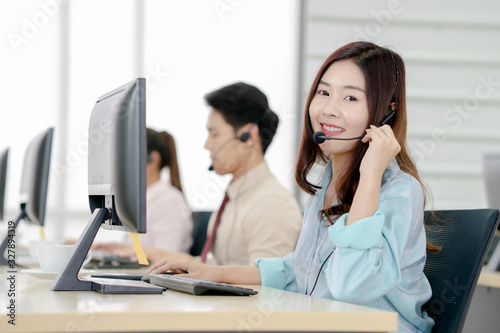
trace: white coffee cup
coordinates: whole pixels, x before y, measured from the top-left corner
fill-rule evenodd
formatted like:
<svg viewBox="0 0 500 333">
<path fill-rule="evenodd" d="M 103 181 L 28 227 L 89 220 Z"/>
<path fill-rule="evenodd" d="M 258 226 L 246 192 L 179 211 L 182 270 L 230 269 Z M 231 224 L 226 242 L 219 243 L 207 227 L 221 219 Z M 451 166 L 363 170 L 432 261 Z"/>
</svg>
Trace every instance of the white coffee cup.
<svg viewBox="0 0 500 333">
<path fill-rule="evenodd" d="M 38 247 L 38 253 L 40 266 L 43 272 L 58 273 L 64 266 L 70 257 L 70 255 L 75 245 L 44 245 Z M 82 266 L 86 265 L 91 259 L 91 253 L 90 250 Z"/>
<path fill-rule="evenodd" d="M 38 262 L 38 248 L 39 246 L 63 244 L 63 240 L 50 240 L 44 239 L 46 240 L 42 240 L 38 239 L 40 240 L 31 240 L 29 243 L 29 249 L 30 255 L 32 259 Z"/>
</svg>

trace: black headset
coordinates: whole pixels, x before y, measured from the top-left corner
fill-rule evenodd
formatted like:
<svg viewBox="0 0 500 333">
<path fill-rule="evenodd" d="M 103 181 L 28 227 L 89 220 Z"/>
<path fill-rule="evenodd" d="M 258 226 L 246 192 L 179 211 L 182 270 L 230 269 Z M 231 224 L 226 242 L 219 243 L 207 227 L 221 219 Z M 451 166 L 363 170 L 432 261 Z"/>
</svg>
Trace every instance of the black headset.
<svg viewBox="0 0 500 333">
<path fill-rule="evenodd" d="M 238 139 L 242 142 L 246 142 L 250 137 L 250 132 L 245 132 L 241 134 L 241 136 L 235 138 Z"/>
<path fill-rule="evenodd" d="M 326 140 L 353 140 L 362 139 L 365 135 L 351 138 L 335 138 L 327 136 L 321 131 L 318 131 L 313 134 L 313 141 L 318 144 L 322 143 Z M 377 127 L 380 127 L 386 124 L 396 113 L 397 106 L 395 106 L 393 110 L 392 105 L 398 103 L 395 101 L 391 102 L 388 108 L 384 117 Z M 396 59 L 393 58 L 396 70 L 396 78 L 394 90 L 391 99 L 395 98 L 396 89 L 397 89 L 399 78 L 399 71 Z"/>
<path fill-rule="evenodd" d="M 395 115 L 397 110 L 392 108 L 392 103 L 397 103 L 396 101 L 389 103 L 391 104 L 388 109 L 385 116 L 382 120 L 377 127 L 380 127 L 384 125 Z M 316 279 L 311 291 L 310 291 L 309 295 L 312 295 L 318 281 L 321 272 L 324 266 L 333 253 L 333 250 L 327 257 L 322 264 L 317 275 Z M 396 69 L 396 76 L 395 87 L 391 99 L 396 96 L 395 95 L 398 84 L 399 78 L 399 71 L 396 59 L 393 57 Z M 324 134 L 321 132 L 316 132 L 313 137 L 313 139 L 316 143 L 320 143 L 324 142 Z M 350 140 L 349 138 L 345 140 Z M 361 138 L 363 137 L 358 137 Z"/>
<path fill-rule="evenodd" d="M 396 101 L 392 102 L 392 98 L 395 97 L 396 90 L 398 85 L 399 77 L 399 70 L 396 59 L 394 59 L 394 62 L 396 70 L 396 78 L 394 90 L 391 98 L 391 102 L 385 116 L 382 121 L 381 121 L 377 127 L 380 127 L 386 124 L 396 113 L 396 106 L 393 110 L 392 105 L 393 103 L 397 103 Z"/>
<path fill-rule="evenodd" d="M 242 142 L 247 142 L 250 137 L 250 132 L 244 132 L 239 136 L 237 136 L 228 140 L 220 146 L 218 148 L 215 152 L 213 158 L 214 159 L 221 150 L 228 144 L 233 140 L 239 140 Z M 214 170 L 213 165 L 209 165 L 211 166 L 207 169 L 210 171 L 212 171 Z"/>
</svg>

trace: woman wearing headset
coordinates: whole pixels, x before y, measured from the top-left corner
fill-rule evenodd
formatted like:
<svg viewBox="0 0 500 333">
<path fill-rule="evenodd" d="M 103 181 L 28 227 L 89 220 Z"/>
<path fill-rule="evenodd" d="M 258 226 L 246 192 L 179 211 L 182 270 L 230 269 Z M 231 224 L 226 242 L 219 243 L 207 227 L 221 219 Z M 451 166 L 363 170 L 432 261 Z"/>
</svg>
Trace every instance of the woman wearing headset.
<svg viewBox="0 0 500 333">
<path fill-rule="evenodd" d="M 303 135 L 296 168 L 296 179 L 300 187 L 311 195 L 304 210 L 304 223 L 295 251 L 283 258 L 257 259 L 255 267 L 216 267 L 186 262 L 157 263 L 148 271 L 155 273 L 171 270 L 184 273 L 189 277 L 228 283 L 259 284 L 319 297 L 361 304 L 399 313 L 399 332 L 431 332 L 434 323 L 420 307 L 431 297 L 431 287 L 423 272 L 426 258 L 426 249 L 433 251 L 438 250 L 426 242 L 423 218 L 424 208 L 424 192 L 415 165 L 406 147 L 406 128 L 407 124 L 404 63 L 398 54 L 388 49 L 366 42 L 355 42 L 342 47 L 329 56 L 317 74 L 310 91 L 305 110 Z M 312 184 L 306 177 L 314 163 L 327 164 L 319 184 Z M 314 133 L 320 130 L 328 140 L 313 141 Z"/>
</svg>

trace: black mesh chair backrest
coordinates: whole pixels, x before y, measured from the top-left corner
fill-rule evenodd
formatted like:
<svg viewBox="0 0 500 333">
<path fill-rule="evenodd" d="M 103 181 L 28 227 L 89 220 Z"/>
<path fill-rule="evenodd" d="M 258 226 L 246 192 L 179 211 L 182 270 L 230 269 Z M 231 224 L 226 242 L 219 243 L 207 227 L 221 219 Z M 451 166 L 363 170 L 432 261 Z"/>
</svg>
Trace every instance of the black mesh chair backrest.
<svg viewBox="0 0 500 333">
<path fill-rule="evenodd" d="M 436 321 L 433 333 L 448 333 L 461 332 L 463 327 L 472 296 L 480 274 L 488 248 L 497 227 L 499 218 L 499 211 L 495 209 L 478 209 L 476 210 L 451 210 L 435 211 L 434 219 L 430 211 L 425 211 L 425 218 L 428 225 L 427 238 L 430 243 L 442 247 L 441 251 L 434 253 L 428 253 L 424 271 L 430 283 L 433 293 L 432 298 L 423 306 L 423 310 Z"/>
<path fill-rule="evenodd" d="M 208 224 L 212 211 L 197 211 L 193 213 L 193 230 L 192 234 L 193 238 L 193 243 L 190 249 L 190 254 L 193 256 L 197 256 L 201 254 L 206 238 L 207 234 L 207 230 Z"/>
</svg>

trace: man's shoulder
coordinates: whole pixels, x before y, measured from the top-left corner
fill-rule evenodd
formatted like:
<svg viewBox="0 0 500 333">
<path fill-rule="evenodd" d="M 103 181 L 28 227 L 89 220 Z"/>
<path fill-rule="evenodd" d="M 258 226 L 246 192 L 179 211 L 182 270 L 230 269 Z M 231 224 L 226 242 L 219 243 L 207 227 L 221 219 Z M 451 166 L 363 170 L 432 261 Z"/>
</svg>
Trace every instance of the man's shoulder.
<svg viewBox="0 0 500 333">
<path fill-rule="evenodd" d="M 286 199 L 290 198 L 295 200 L 293 196 L 273 175 L 270 175 L 257 184 L 253 192 L 259 195 L 265 199 L 265 197 L 272 198 L 270 197 Z"/>
<path fill-rule="evenodd" d="M 279 212 L 283 215 L 287 215 L 291 216 L 296 215 L 302 217 L 299 205 L 294 196 L 281 184 L 273 177 L 269 177 L 256 185 L 249 195 L 248 199 L 251 204 L 252 214 L 259 215 L 269 215 L 270 213 Z"/>
</svg>

